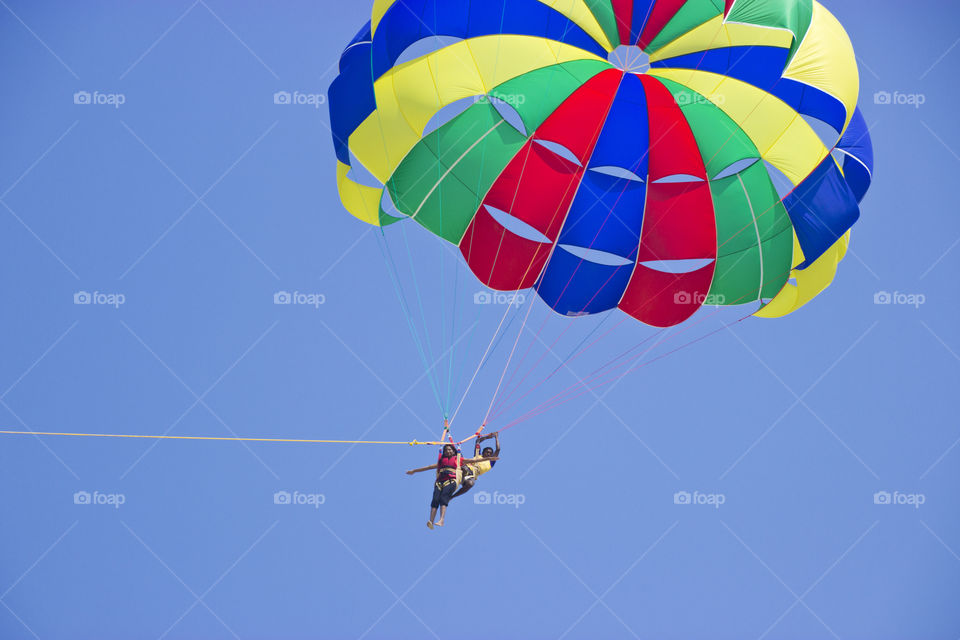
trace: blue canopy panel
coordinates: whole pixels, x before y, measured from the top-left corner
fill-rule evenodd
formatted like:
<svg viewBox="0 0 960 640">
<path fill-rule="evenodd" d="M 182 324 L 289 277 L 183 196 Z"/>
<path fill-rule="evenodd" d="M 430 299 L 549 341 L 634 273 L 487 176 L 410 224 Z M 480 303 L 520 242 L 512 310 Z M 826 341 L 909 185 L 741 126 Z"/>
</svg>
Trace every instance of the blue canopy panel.
<svg viewBox="0 0 960 640">
<path fill-rule="evenodd" d="M 384 15 L 376 30 L 373 45 L 373 77 L 378 78 L 391 68 L 404 51 L 411 45 L 425 38 L 436 36 L 460 37 L 464 39 L 497 34 L 516 34 L 550 39 L 580 48 L 605 58 L 607 54 L 603 47 L 567 17 L 537 0 L 488 0 L 469 2 L 452 2 L 448 0 L 406 0 L 393 4 Z"/>
<path fill-rule="evenodd" d="M 562 247 L 557 246 L 551 255 L 547 268 L 535 286 L 538 294 L 546 303 L 558 313 L 571 316 L 593 314 L 615 308 L 623 295 L 634 269 L 634 263 L 618 266 L 604 265 L 577 257 Z"/>
<path fill-rule="evenodd" d="M 862 201 L 871 184 L 874 165 L 874 158 L 872 142 L 867 125 L 859 106 L 855 111 L 847 130 L 836 147 L 845 153 L 843 168 L 845 178 L 858 202 Z"/>
<path fill-rule="evenodd" d="M 840 133 L 846 120 L 846 109 L 840 100 L 814 87 L 782 77 L 790 50 L 777 47 L 761 46 L 736 46 L 697 52 L 654 62 L 650 65 L 655 68 L 675 68 L 692 69 L 725 75 L 754 86 L 774 95 L 802 114 L 824 121 Z"/>
<path fill-rule="evenodd" d="M 350 165 L 348 142 L 349 137 L 376 108 L 376 104 L 370 65 L 371 56 L 370 23 L 368 22 L 357 34 L 342 54 L 339 64 L 340 73 L 331 84 L 328 90 L 329 113 L 334 146 L 337 159 L 344 164 Z"/>
<path fill-rule="evenodd" d="M 813 172 L 783 200 L 806 260 L 796 268 L 804 269 L 817 259 L 849 230 L 860 216 L 859 207 L 855 197 L 840 171 L 832 155 L 828 155 Z"/>
<path fill-rule="evenodd" d="M 596 313 L 617 307 L 634 269 L 645 204 L 649 141 L 646 102 L 642 83 L 637 75 L 625 74 L 558 238 L 556 247 L 536 286 L 539 295 L 558 313 L 569 315 Z"/>
<path fill-rule="evenodd" d="M 622 44 L 637 46 L 645 26 L 651 14 L 656 0 L 634 0 L 632 12 L 630 41 Z"/>
</svg>

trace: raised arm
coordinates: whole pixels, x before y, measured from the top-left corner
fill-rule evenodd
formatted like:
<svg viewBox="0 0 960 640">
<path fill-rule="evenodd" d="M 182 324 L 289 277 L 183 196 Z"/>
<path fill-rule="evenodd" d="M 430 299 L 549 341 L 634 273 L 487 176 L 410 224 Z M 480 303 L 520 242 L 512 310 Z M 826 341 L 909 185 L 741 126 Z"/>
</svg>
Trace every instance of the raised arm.
<svg viewBox="0 0 960 640">
<path fill-rule="evenodd" d="M 495 451 L 494 456 L 499 456 L 500 452 L 499 432 L 494 432 L 496 433 L 492 434 L 495 439 L 496 448 Z"/>
</svg>

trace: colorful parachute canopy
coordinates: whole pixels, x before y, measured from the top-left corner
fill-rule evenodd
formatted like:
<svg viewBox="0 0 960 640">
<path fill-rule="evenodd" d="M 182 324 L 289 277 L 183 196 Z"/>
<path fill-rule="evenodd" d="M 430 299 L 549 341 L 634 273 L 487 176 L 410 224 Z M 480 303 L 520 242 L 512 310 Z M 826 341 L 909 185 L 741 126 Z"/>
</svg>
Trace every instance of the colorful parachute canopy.
<svg viewBox="0 0 960 640">
<path fill-rule="evenodd" d="M 822 5 L 806 0 L 376 0 L 371 20 L 345 49 L 329 98 L 340 194 L 347 209 L 362 220 L 382 227 L 408 218 L 456 246 L 481 282 L 499 291 L 532 288 L 556 311 L 571 316 L 618 308 L 648 324 L 668 327 L 689 318 L 702 304 L 734 305 L 757 301 L 767 303 L 756 316 L 783 316 L 809 301 L 832 281 L 871 179 L 872 151 L 868 130 L 857 108 L 859 81 L 853 48 L 841 25 Z M 789 184 L 778 191 L 776 179 Z"/>
</svg>

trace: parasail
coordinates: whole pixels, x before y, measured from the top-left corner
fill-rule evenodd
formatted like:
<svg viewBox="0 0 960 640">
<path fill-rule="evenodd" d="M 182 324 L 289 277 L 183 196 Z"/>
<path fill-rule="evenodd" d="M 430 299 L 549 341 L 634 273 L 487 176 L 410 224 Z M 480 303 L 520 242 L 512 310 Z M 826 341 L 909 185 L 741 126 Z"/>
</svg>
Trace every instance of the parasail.
<svg viewBox="0 0 960 640">
<path fill-rule="evenodd" d="M 737 305 L 760 301 L 759 317 L 783 316 L 804 305 L 830 284 L 846 249 L 872 174 L 872 152 L 868 130 L 857 107 L 859 80 L 852 44 L 836 18 L 814 0 L 403 0 L 376 0 L 371 19 L 344 51 L 329 97 L 339 191 L 345 207 L 360 220 L 383 227 L 408 219 L 456 246 L 474 275 L 494 290 L 514 291 L 532 288 L 553 310 L 565 315 L 591 314 L 617 308 L 651 326 L 673 326 L 692 316 L 702 304 Z M 374 180 L 357 180 L 358 170 L 372 175 Z"/>
</svg>

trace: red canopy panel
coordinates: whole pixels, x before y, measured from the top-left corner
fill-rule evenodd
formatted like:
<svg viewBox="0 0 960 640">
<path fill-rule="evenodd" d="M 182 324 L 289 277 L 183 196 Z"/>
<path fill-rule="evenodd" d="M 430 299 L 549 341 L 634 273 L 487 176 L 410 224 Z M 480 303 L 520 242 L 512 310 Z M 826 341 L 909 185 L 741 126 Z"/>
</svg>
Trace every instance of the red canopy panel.
<svg viewBox="0 0 960 640">
<path fill-rule="evenodd" d="M 672 326 L 686 320 L 702 306 L 712 282 L 717 252 L 717 238 L 712 198 L 704 164 L 691 129 L 669 91 L 656 79 L 643 75 L 643 82 L 648 104 L 650 135 L 649 180 L 646 205 L 635 271 L 619 304 L 621 309 L 645 323 L 655 326 Z M 666 262 L 709 258 L 710 263 L 693 271 L 684 273 L 667 273 L 640 264 L 649 261 Z M 679 179 L 692 181 L 659 183 L 655 181 L 671 176 L 689 176 Z"/>
<path fill-rule="evenodd" d="M 621 80 L 622 72 L 610 69 L 594 76 L 568 98 L 541 126 L 495 181 L 460 242 L 460 249 L 470 268 L 485 285 L 498 290 L 517 290 L 531 287 L 539 276 L 560 231 Z M 546 236 L 549 242 L 538 242 L 515 234 L 496 221 L 485 205 L 507 213 Z M 534 141 L 541 140 L 561 145 L 580 161 L 580 166 Z"/>
</svg>

